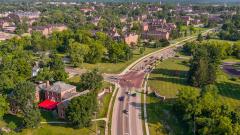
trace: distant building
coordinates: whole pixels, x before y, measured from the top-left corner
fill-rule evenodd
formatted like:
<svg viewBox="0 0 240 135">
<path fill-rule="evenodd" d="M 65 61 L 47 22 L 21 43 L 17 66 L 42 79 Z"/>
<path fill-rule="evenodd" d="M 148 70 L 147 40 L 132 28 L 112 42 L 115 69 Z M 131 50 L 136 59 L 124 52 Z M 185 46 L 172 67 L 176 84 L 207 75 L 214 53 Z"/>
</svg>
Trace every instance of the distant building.
<svg viewBox="0 0 240 135">
<path fill-rule="evenodd" d="M 0 41 L 2 41 L 13 38 L 13 37 L 17 35 L 1 32 L 0 33 Z"/>
<path fill-rule="evenodd" d="M 101 19 L 101 17 L 96 17 L 92 19 L 91 21 L 92 25 L 93 23 L 96 27 Z"/>
<path fill-rule="evenodd" d="M 121 35 L 118 33 L 116 28 L 115 27 L 111 29 L 108 33 L 109 36 L 111 37 L 115 40 L 120 40 L 121 39 Z"/>
<path fill-rule="evenodd" d="M 201 20 L 199 19 L 195 19 L 190 16 L 183 16 L 181 17 L 182 21 L 186 24 L 185 25 L 189 26 L 187 25 L 196 25 L 200 24 Z"/>
<path fill-rule="evenodd" d="M 31 27 L 33 28 L 29 29 L 30 33 L 33 31 L 37 31 L 41 32 L 44 36 L 47 36 L 51 34 L 55 31 L 61 31 L 59 32 L 66 30 L 67 30 L 67 26 L 60 24 L 56 24 L 54 25 L 41 26 Z"/>
<path fill-rule="evenodd" d="M 32 25 L 32 23 L 37 21 L 37 19 L 39 19 L 41 12 L 38 11 L 34 12 L 29 12 L 17 11 L 19 12 L 15 12 L 8 15 L 8 18 L 13 21 L 13 20 L 21 22 L 25 19 L 26 19 L 27 23 L 30 25 Z"/>
<path fill-rule="evenodd" d="M 133 33 L 129 33 L 125 35 L 124 38 L 125 43 L 129 45 L 136 45 L 138 41 L 139 35 Z"/>
<path fill-rule="evenodd" d="M 143 39 L 159 40 L 169 40 L 170 34 L 168 31 L 161 31 L 153 30 L 155 31 L 151 31 L 143 32 L 141 36 Z"/>
<path fill-rule="evenodd" d="M 93 7 L 89 7 L 91 8 L 81 8 L 80 11 L 84 12 L 82 13 L 87 13 L 95 11 L 95 8 Z"/>
<path fill-rule="evenodd" d="M 143 33 L 142 32 L 141 36 L 143 39 L 162 40 L 169 40 L 171 31 L 175 29 L 176 29 L 176 25 L 173 23 L 167 23 L 165 19 L 149 19 L 145 21 L 142 25 Z"/>
<path fill-rule="evenodd" d="M 152 6 L 148 7 L 148 12 L 150 13 L 159 12 L 157 11 L 162 11 L 163 9 L 161 7 L 155 6 Z"/>
</svg>

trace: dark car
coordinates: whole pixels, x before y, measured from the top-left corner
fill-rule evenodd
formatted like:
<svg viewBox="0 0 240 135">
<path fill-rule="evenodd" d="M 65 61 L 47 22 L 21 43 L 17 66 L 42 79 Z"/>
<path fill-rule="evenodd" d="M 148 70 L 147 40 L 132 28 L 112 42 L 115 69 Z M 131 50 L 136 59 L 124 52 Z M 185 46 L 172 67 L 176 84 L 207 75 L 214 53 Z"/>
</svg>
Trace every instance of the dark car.
<svg viewBox="0 0 240 135">
<path fill-rule="evenodd" d="M 133 97 L 136 97 L 137 93 L 135 92 L 131 94 Z"/>
<path fill-rule="evenodd" d="M 124 96 L 122 96 L 118 98 L 120 102 L 121 101 L 124 101 Z"/>
<path fill-rule="evenodd" d="M 126 109 L 122 111 L 124 112 L 122 113 L 128 114 L 128 110 Z"/>
</svg>

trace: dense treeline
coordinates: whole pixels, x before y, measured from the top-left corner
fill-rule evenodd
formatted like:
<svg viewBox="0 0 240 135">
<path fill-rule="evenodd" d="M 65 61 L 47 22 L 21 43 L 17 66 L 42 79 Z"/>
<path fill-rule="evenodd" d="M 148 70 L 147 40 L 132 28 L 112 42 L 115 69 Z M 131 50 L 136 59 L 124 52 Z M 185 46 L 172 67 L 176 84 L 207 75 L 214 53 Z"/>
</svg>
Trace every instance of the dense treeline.
<svg viewBox="0 0 240 135">
<path fill-rule="evenodd" d="M 193 55 L 198 49 L 198 47 L 205 46 L 212 46 L 218 49 L 219 57 L 222 59 L 224 59 L 228 57 L 228 56 L 232 56 L 238 58 L 240 58 L 239 56 L 240 54 L 240 42 L 231 43 L 229 42 L 213 41 L 206 41 L 202 42 L 190 42 L 185 44 L 183 48 L 183 52 L 187 55 Z"/>
<path fill-rule="evenodd" d="M 235 41 L 240 40 L 240 15 L 236 15 L 231 18 L 232 19 L 226 20 L 227 21 L 223 24 L 222 28 L 222 30 L 219 34 L 219 37 L 224 40 L 228 40 Z"/>
<path fill-rule="evenodd" d="M 97 111 L 97 96 L 96 92 L 90 92 L 89 94 L 83 95 L 79 97 L 73 98 L 70 102 L 66 111 L 67 118 L 70 122 L 71 120 L 72 125 L 77 128 L 88 127 L 92 124 L 91 123 L 92 117 L 94 112 Z"/>
<path fill-rule="evenodd" d="M 201 41 L 203 42 L 194 42 L 185 44 L 183 48 L 183 52 L 188 55 L 192 55 L 193 57 L 190 61 L 190 69 L 188 73 L 189 79 L 188 77 L 189 84 L 198 87 L 201 89 L 200 93 L 193 89 L 184 89 L 179 92 L 175 101 L 173 109 L 174 113 L 178 116 L 179 119 L 187 125 L 188 133 L 184 133 L 187 134 L 208 135 L 211 134 L 228 134 L 235 135 L 240 134 L 240 115 L 239 111 L 233 109 L 229 106 L 223 103 L 218 93 L 218 88 L 215 82 L 221 59 L 227 58 L 229 56 L 234 56 L 238 57 L 240 50 L 240 43 L 231 44 L 227 42 Z"/>
<path fill-rule="evenodd" d="M 212 134 L 219 134 L 217 135 L 223 134 L 236 135 L 240 134 L 240 113 L 239 113 L 223 103 L 222 102 L 218 94 L 218 89 L 216 86 L 212 85 L 208 85 L 204 87 L 203 87 L 200 94 L 196 91 L 191 89 L 186 89 L 179 92 L 178 97 L 174 106 L 174 111 L 181 120 L 187 123 L 189 131 L 188 135 L 189 134 L 207 135 Z"/>
<path fill-rule="evenodd" d="M 216 76 L 217 71 L 220 63 L 220 60 L 228 57 L 229 56 L 234 56 L 239 59 L 240 51 L 240 44 L 238 43 L 232 44 L 225 42 L 216 42 L 212 41 L 214 42 L 194 42 L 185 44 L 183 48 L 183 52 L 186 54 L 194 56 L 190 62 L 190 69 L 188 75 L 188 82 L 194 86 L 200 87 L 204 86 L 208 84 L 212 84 L 215 82 Z"/>
</svg>

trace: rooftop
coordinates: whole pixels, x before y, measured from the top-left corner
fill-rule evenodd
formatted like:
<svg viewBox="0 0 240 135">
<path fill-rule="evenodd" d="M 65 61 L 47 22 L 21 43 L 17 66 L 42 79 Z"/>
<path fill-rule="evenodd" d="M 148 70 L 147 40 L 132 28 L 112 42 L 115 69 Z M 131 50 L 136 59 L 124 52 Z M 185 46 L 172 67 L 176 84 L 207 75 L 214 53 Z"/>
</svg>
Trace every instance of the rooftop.
<svg viewBox="0 0 240 135">
<path fill-rule="evenodd" d="M 68 90 L 76 88 L 77 87 L 69 84 L 67 84 L 63 82 L 59 81 L 53 84 L 53 85 L 48 88 L 47 87 L 47 91 L 50 91 L 60 93 L 65 91 Z"/>
</svg>

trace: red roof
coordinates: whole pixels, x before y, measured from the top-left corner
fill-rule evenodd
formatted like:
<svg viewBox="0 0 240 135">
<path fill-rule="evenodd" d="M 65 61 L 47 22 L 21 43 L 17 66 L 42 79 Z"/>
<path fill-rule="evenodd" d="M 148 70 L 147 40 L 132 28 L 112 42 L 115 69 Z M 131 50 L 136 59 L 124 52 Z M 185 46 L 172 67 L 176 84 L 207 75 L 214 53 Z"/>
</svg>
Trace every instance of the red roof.
<svg viewBox="0 0 240 135">
<path fill-rule="evenodd" d="M 40 107 L 48 110 L 50 110 L 55 109 L 57 106 L 58 102 L 55 102 L 51 100 L 47 99 L 48 100 L 45 100 L 37 105 Z"/>
</svg>

